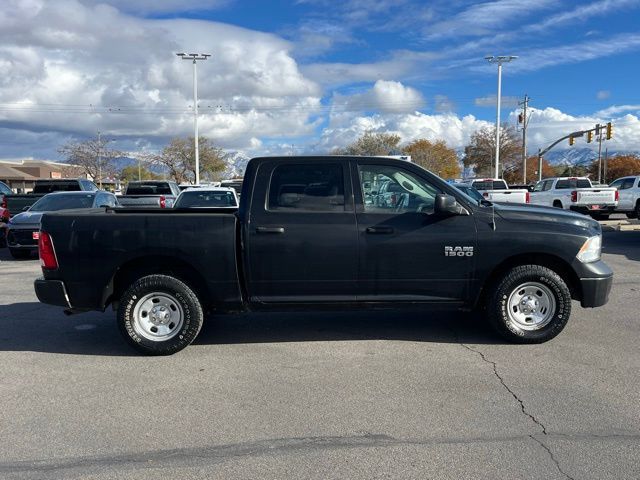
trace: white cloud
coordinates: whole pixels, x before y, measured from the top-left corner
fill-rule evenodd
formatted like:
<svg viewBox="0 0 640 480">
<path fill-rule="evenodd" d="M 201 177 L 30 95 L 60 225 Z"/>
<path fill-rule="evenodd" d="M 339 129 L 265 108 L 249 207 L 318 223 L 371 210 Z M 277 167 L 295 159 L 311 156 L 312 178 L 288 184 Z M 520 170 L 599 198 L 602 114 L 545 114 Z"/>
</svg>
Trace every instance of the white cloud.
<svg viewBox="0 0 640 480">
<path fill-rule="evenodd" d="M 497 98 L 495 94 L 483 97 L 479 97 L 474 99 L 474 105 L 481 107 L 491 107 L 496 108 Z M 516 107 L 518 105 L 519 99 L 518 97 L 501 95 L 501 107 L 504 108 Z"/>
<path fill-rule="evenodd" d="M 385 113 L 393 113 L 412 112 L 424 106 L 425 100 L 417 90 L 404 86 L 401 82 L 378 80 L 371 89 L 361 93 L 349 96 L 335 94 L 333 98 L 333 104 L 334 110 L 343 111 L 379 111 Z"/>
<path fill-rule="evenodd" d="M 122 11 L 127 12 L 143 14 L 150 13 L 163 13 L 193 11 L 201 9 L 214 10 L 229 5 L 234 0 L 133 0 L 82 0 L 85 4 L 90 5 L 98 3 L 108 3 Z"/>
</svg>

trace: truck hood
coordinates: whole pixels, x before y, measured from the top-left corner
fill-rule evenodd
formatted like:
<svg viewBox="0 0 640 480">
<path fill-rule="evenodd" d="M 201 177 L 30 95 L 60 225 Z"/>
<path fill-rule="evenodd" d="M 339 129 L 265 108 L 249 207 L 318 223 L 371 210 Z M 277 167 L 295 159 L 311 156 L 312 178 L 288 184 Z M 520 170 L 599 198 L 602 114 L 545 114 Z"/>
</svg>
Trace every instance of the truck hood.
<svg viewBox="0 0 640 480">
<path fill-rule="evenodd" d="M 26 226 L 27 225 L 33 225 L 37 226 L 40 224 L 43 212 L 30 212 L 28 211 L 17 214 L 11 218 L 11 224 L 14 225 Z"/>
<path fill-rule="evenodd" d="M 496 214 L 500 216 L 503 220 L 518 222 L 569 223 L 583 228 L 600 230 L 600 226 L 598 222 L 582 214 L 553 207 L 539 206 L 535 205 L 507 204 L 494 204 Z"/>
</svg>

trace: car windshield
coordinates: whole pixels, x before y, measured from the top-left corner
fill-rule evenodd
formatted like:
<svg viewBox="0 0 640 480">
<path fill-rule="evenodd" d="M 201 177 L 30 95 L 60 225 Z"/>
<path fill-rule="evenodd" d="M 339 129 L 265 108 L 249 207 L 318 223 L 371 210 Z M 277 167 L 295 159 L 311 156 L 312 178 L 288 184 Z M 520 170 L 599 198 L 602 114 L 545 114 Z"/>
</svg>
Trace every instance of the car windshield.
<svg viewBox="0 0 640 480">
<path fill-rule="evenodd" d="M 67 209 L 86 208 L 90 208 L 93 206 L 94 194 L 89 194 L 81 195 L 75 194 L 73 195 L 58 194 L 54 195 L 47 195 L 38 200 L 29 210 L 33 212 L 43 212 L 63 210 Z"/>
<path fill-rule="evenodd" d="M 233 193 L 230 191 L 186 191 L 180 194 L 173 208 L 198 208 L 208 207 L 212 208 L 219 207 L 236 207 L 237 205 Z"/>
<path fill-rule="evenodd" d="M 476 201 L 480 201 L 484 200 L 484 198 L 481 193 L 477 190 L 475 188 L 461 185 L 453 185 L 464 194 L 472 199 Z"/>
</svg>

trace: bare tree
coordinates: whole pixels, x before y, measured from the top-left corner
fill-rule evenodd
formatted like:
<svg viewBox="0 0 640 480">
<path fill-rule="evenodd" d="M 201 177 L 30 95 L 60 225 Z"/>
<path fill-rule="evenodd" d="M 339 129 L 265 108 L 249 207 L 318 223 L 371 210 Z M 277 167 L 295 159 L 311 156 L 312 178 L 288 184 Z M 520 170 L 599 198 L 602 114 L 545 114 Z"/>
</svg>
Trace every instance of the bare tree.
<svg viewBox="0 0 640 480">
<path fill-rule="evenodd" d="M 109 177 L 114 177 L 116 173 L 115 159 L 124 156 L 126 153 L 107 147 L 113 140 L 104 138 L 100 136 L 81 142 L 69 142 L 59 148 L 58 152 L 65 156 L 67 162 L 71 164 L 79 166 L 92 180 L 97 181 L 101 185 L 102 178 Z"/>
<path fill-rule="evenodd" d="M 153 156 L 154 163 L 161 165 L 168 170 L 169 176 L 175 179 L 177 183 L 192 182 L 195 180 L 195 156 L 194 137 L 189 137 L 185 138 L 177 137 L 171 140 L 169 144 L 164 148 L 160 154 Z M 226 169 L 226 162 L 227 154 L 220 148 L 215 146 L 208 138 L 201 136 L 199 139 L 199 157 L 201 176 L 203 179 L 211 181 L 220 178 L 221 174 Z"/>
<path fill-rule="evenodd" d="M 471 136 L 470 143 L 465 148 L 465 157 L 463 161 L 465 167 L 473 167 L 477 175 L 484 176 L 492 176 L 495 166 L 495 127 L 481 129 L 477 131 Z M 513 127 L 502 126 L 500 133 L 500 155 L 501 171 L 506 171 L 515 170 L 521 162 L 521 157 L 522 147 L 521 140 Z"/>
</svg>

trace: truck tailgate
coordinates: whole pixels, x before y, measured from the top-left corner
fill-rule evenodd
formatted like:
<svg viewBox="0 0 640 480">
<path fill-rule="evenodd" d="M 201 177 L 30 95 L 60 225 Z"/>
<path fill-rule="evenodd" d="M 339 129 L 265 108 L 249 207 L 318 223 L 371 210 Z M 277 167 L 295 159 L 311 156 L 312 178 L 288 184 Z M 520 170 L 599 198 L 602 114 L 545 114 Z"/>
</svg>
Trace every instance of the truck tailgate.
<svg viewBox="0 0 640 480">
<path fill-rule="evenodd" d="M 575 205 L 614 205 L 617 203 L 615 197 L 616 188 L 605 188 L 599 189 L 595 189 L 581 189 L 575 190 L 576 194 L 576 198 Z"/>
<path fill-rule="evenodd" d="M 519 190 L 501 190 L 487 191 L 487 196 L 489 200 L 493 202 L 504 203 L 520 203 L 522 204 L 527 203 L 527 190 L 521 189 Z"/>
</svg>

